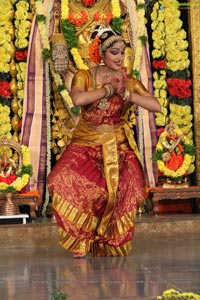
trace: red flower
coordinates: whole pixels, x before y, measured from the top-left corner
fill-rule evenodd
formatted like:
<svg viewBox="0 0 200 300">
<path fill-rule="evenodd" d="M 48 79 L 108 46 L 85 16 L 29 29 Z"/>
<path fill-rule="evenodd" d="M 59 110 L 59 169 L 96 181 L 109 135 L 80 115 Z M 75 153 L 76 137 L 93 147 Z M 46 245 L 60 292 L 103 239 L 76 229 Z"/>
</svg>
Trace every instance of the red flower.
<svg viewBox="0 0 200 300">
<path fill-rule="evenodd" d="M 168 78 L 167 80 L 168 86 L 168 90 L 171 96 L 177 97 L 180 98 L 187 98 L 191 97 L 191 90 L 190 88 L 191 84 L 192 84 L 190 79 L 182 80 L 178 78 Z"/>
<path fill-rule="evenodd" d="M 25 60 L 24 59 L 24 52 L 22 51 L 16 51 L 16 56 L 15 54 L 16 60 L 21 61 Z"/>
<path fill-rule="evenodd" d="M 96 0 L 81 0 L 82 4 L 87 7 L 90 6 L 94 5 L 96 2 Z"/>
<path fill-rule="evenodd" d="M 16 51 L 16 55 L 15 56 L 17 61 L 22 61 L 26 60 L 28 52 L 28 50 L 23 50 L 25 51 Z"/>
<path fill-rule="evenodd" d="M 11 96 L 11 94 L 9 82 L 4 80 L 5 81 L 1 81 L 0 84 L 0 96 L 7 97 L 5 98 L 10 98 Z"/>
<path fill-rule="evenodd" d="M 165 69 L 166 65 L 166 61 L 164 60 L 153 60 L 152 64 L 154 69 Z"/>
</svg>

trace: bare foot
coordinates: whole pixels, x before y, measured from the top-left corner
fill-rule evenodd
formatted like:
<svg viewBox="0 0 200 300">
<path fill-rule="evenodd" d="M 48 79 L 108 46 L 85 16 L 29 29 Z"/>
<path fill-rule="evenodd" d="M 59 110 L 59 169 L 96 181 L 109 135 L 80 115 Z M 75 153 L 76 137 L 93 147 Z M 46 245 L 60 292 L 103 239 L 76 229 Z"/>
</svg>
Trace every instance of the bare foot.
<svg viewBox="0 0 200 300">
<path fill-rule="evenodd" d="M 75 258 L 82 258 L 86 256 L 88 254 L 84 253 L 76 253 L 72 256 Z"/>
</svg>

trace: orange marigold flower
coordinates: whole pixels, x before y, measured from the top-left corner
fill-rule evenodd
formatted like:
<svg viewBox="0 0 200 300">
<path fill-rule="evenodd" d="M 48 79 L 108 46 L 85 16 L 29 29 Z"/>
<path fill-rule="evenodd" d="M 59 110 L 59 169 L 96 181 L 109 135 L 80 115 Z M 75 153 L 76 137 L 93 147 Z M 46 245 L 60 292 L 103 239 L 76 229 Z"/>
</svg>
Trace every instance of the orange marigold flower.
<svg viewBox="0 0 200 300">
<path fill-rule="evenodd" d="M 73 14 L 69 14 L 68 19 L 73 25 L 78 26 L 85 24 L 88 20 L 88 15 L 86 11 L 82 10 L 80 12 Z"/>
<path fill-rule="evenodd" d="M 89 54 L 90 58 L 94 63 L 98 64 L 100 62 L 101 58 L 100 54 L 99 53 L 99 48 L 100 40 L 98 36 L 96 37 L 95 38 L 92 43 L 89 47 Z"/>
<path fill-rule="evenodd" d="M 96 21 L 107 22 L 105 23 L 109 25 L 112 19 L 113 19 L 113 15 L 112 13 L 108 13 L 105 15 L 106 14 L 101 14 L 98 12 L 97 11 L 94 15 L 94 20 Z"/>
</svg>

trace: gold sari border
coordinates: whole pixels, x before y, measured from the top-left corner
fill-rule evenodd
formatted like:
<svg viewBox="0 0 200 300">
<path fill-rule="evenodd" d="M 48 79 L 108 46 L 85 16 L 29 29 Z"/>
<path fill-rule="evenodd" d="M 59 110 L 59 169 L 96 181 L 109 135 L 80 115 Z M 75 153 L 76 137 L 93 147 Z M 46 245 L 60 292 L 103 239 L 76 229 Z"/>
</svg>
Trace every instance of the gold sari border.
<svg viewBox="0 0 200 300">
<path fill-rule="evenodd" d="M 54 193 L 52 199 L 52 208 L 60 215 L 72 223 L 75 223 L 77 227 L 82 228 L 87 232 L 90 232 L 96 228 L 99 221 L 98 218 L 97 218 L 93 216 L 89 216 L 83 212 L 80 211 L 75 207 L 65 200 L 59 195 L 56 193 Z"/>
</svg>

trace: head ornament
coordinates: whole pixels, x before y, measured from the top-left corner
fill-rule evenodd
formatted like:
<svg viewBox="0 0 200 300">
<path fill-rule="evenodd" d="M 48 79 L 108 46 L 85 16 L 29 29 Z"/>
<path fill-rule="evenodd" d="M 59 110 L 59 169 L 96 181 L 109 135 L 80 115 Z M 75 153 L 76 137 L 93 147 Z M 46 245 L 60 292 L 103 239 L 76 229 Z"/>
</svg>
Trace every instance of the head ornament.
<svg viewBox="0 0 200 300">
<path fill-rule="evenodd" d="M 93 39 L 93 41 L 89 48 L 89 52 L 91 60 L 96 63 L 99 63 L 101 59 L 102 54 L 114 43 L 119 41 L 123 41 L 123 38 L 119 34 L 114 31 L 113 30 L 110 26 L 108 27 L 99 26 L 99 27 L 95 29 L 91 36 L 91 39 Z"/>
</svg>

